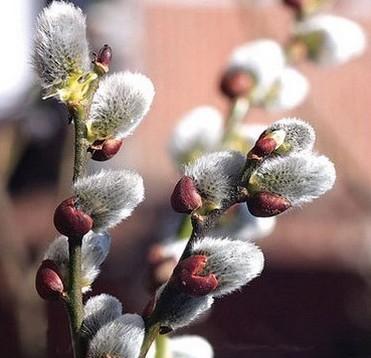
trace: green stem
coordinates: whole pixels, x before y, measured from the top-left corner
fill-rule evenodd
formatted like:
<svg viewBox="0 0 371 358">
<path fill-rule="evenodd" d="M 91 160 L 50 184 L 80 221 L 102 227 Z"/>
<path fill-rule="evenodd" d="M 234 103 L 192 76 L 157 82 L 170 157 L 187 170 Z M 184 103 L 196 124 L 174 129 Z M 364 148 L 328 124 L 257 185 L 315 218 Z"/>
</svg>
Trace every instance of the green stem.
<svg viewBox="0 0 371 358">
<path fill-rule="evenodd" d="M 74 354 L 75 358 L 83 358 L 82 345 L 80 337 L 80 330 L 83 318 L 83 305 L 81 287 L 81 250 L 82 238 L 69 238 L 69 284 L 68 291 L 67 306 L 69 313 Z"/>
<path fill-rule="evenodd" d="M 84 358 L 84 346 L 81 338 L 80 331 L 84 314 L 82 291 L 81 256 L 82 237 L 68 237 L 69 249 L 69 285 L 67 295 L 67 304 L 70 320 L 71 333 L 73 344 L 75 358 Z M 86 139 L 86 127 L 85 123 L 86 115 L 86 108 L 81 105 L 71 110 L 75 128 L 75 151 L 73 177 L 73 183 L 85 175 L 87 163 L 87 151 L 89 143 Z"/>
<path fill-rule="evenodd" d="M 160 328 L 160 323 L 156 323 L 152 324 L 149 320 L 147 323 L 146 321 L 146 331 L 144 340 L 142 345 L 140 354 L 139 358 L 145 358 L 151 345 L 155 339 L 159 336 Z"/>
<path fill-rule="evenodd" d="M 180 240 L 184 240 L 189 238 L 192 232 L 192 228 L 191 217 L 188 215 L 184 215 L 180 224 L 178 228 L 177 235 L 177 239 Z"/>
<path fill-rule="evenodd" d="M 169 338 L 165 335 L 158 335 L 155 341 L 156 347 L 156 351 L 155 358 L 172 358 L 172 355 L 170 349 L 169 342 Z"/>
</svg>

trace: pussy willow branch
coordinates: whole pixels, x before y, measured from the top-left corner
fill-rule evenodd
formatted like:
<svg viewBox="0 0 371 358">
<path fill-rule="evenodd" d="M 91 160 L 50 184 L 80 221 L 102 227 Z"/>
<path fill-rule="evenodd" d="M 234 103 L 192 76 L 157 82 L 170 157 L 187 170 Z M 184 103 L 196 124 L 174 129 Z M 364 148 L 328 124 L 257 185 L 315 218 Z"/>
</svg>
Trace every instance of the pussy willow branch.
<svg viewBox="0 0 371 358">
<path fill-rule="evenodd" d="M 82 276 L 81 271 L 81 253 L 82 237 L 68 237 L 69 249 L 69 283 L 66 301 L 69 314 L 74 353 L 75 358 L 84 358 L 84 351 L 80 335 L 80 329 L 82 324 L 84 311 L 83 306 L 82 294 L 81 290 L 82 284 L 81 280 Z M 85 174 L 87 162 L 87 153 L 88 145 L 85 121 L 86 117 L 86 106 L 79 105 L 71 110 L 72 115 L 75 128 L 75 142 L 74 144 L 75 150 L 73 176 L 73 183 Z"/>
<path fill-rule="evenodd" d="M 194 213 L 191 218 L 193 230 L 181 257 L 178 263 L 184 259 L 190 256 L 192 246 L 195 241 L 206 236 L 209 231 L 217 224 L 221 216 L 230 208 L 234 205 L 245 201 L 248 197 L 247 189 L 243 187 L 238 187 L 235 193 L 227 200 L 223 202 L 220 208 L 212 210 L 211 212 L 204 216 Z M 146 327 L 146 332 L 141 351 L 140 358 L 145 358 L 150 347 L 153 342 L 161 332 L 161 327 L 158 321 L 158 306 L 156 306 L 154 311 L 149 317 L 145 319 Z M 164 305 L 166 306 L 166 301 L 171 299 L 172 293 L 168 291 L 166 286 L 161 295 L 162 298 L 165 303 L 161 305 L 160 312 Z"/>
</svg>

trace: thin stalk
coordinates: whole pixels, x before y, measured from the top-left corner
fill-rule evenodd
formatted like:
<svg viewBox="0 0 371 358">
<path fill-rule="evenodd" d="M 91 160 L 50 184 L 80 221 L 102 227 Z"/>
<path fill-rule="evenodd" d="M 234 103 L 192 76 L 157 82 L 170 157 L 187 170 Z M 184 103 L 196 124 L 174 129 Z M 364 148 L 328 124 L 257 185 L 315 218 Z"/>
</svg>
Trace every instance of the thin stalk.
<svg viewBox="0 0 371 358">
<path fill-rule="evenodd" d="M 156 349 L 156 353 L 155 358 L 172 358 L 172 356 L 169 345 L 169 338 L 165 335 L 158 335 L 155 341 Z"/>
</svg>

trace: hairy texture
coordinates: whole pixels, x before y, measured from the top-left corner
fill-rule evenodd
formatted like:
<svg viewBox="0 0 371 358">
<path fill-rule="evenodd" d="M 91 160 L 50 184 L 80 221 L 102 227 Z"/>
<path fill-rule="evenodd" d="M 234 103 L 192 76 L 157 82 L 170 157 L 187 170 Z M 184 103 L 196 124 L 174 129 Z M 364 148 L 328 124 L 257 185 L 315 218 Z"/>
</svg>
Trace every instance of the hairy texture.
<svg viewBox="0 0 371 358">
<path fill-rule="evenodd" d="M 96 140 L 110 138 L 108 137 L 124 138 L 131 134 L 140 123 L 149 110 L 155 93 L 154 87 L 150 79 L 143 75 L 138 73 L 133 73 L 126 71 L 105 77 L 100 83 L 99 87 L 94 96 L 87 125 L 89 130 L 89 134 Z"/>
<path fill-rule="evenodd" d="M 119 300 L 116 298 L 107 294 L 100 294 L 100 295 L 91 297 L 86 303 L 84 307 L 84 318 L 81 329 L 82 333 L 87 339 L 91 340 L 100 328 L 104 325 L 112 321 L 121 316 L 122 312 L 122 306 Z"/>
<path fill-rule="evenodd" d="M 272 233 L 276 224 L 276 218 L 274 217 L 263 218 L 254 216 L 249 212 L 246 205 L 237 205 L 233 207 L 223 216 L 222 223 L 210 231 L 209 234 L 214 237 L 224 237 L 230 235 L 235 240 L 248 241 L 252 242 L 264 238 Z"/>
<path fill-rule="evenodd" d="M 98 233 L 90 232 L 83 237 L 82 246 L 82 292 L 86 292 L 90 290 L 92 284 L 100 272 L 100 266 L 104 261 L 108 254 L 111 242 L 111 238 L 106 232 Z M 65 236 L 60 236 L 53 241 L 49 246 L 43 258 L 46 259 L 52 260 L 57 266 L 64 282 L 67 283 L 68 277 L 69 249 L 68 251 L 68 238 Z"/>
<path fill-rule="evenodd" d="M 204 313 L 212 306 L 214 300 L 210 295 L 197 297 L 188 295 L 177 290 L 171 289 L 170 299 L 163 300 L 162 292 L 166 292 L 166 284 L 165 284 L 159 288 L 156 294 L 157 307 L 159 319 L 162 326 L 171 328 L 173 330 L 189 325 L 193 321 L 200 317 Z M 167 292 L 167 297 L 169 297 L 169 292 Z"/>
<path fill-rule="evenodd" d="M 177 125 L 172 135 L 169 147 L 170 153 L 176 163 L 180 164 L 184 164 L 201 153 L 209 152 L 215 149 L 219 144 L 223 134 L 223 120 L 222 116 L 218 110 L 212 107 L 206 106 L 202 106 L 194 109 L 186 114 Z"/>
<path fill-rule="evenodd" d="M 207 202 L 216 207 L 220 206 L 222 201 L 229 198 L 235 191 L 237 185 L 238 185 L 241 173 L 245 162 L 245 158 L 241 153 L 232 151 L 225 151 L 223 152 L 217 152 L 205 155 L 201 157 L 193 163 L 185 167 L 185 175 L 191 177 L 195 184 L 200 194 Z"/>
<path fill-rule="evenodd" d="M 252 95 L 252 100 L 259 103 L 264 99 L 273 84 L 279 77 L 285 65 L 285 55 L 280 45 L 275 41 L 266 39 L 262 39 L 248 43 L 238 48 L 232 53 L 229 64 L 229 68 L 239 68 L 250 73 L 254 77 L 255 85 Z"/>
<path fill-rule="evenodd" d="M 205 255 L 207 258 L 207 262 L 203 272 L 206 275 L 211 273 L 216 275 L 219 285 L 211 294 L 215 297 L 223 296 L 230 293 L 238 289 L 256 277 L 262 272 L 264 265 L 264 256 L 260 249 L 252 243 L 237 240 L 223 239 L 216 239 L 207 237 L 197 241 L 193 244 L 192 251 L 192 255 Z"/>
<path fill-rule="evenodd" d="M 85 17 L 80 9 L 69 3 L 61 1 L 54 1 L 42 11 L 38 18 L 36 35 L 35 40 L 35 49 L 33 55 L 33 64 L 37 71 L 44 89 L 57 85 L 66 80 L 72 74 L 87 72 L 90 64 L 88 44 L 86 37 L 86 30 Z"/>
<path fill-rule="evenodd" d="M 101 170 L 99 173 L 79 179 L 74 185 L 74 192 L 77 198 L 77 205 L 86 213 L 91 216 L 94 222 L 93 230 L 100 231 L 115 226 L 130 215 L 134 209 L 144 198 L 144 189 L 142 177 L 133 171 L 127 170 Z"/>
<path fill-rule="evenodd" d="M 280 77 L 274 85 L 265 103 L 265 107 L 269 110 L 274 111 L 281 111 L 290 110 L 301 104 L 307 96 L 309 91 L 309 83 L 307 79 L 298 71 L 290 67 L 286 67 L 282 72 Z"/>
<path fill-rule="evenodd" d="M 315 132 L 311 125 L 299 119 L 293 118 L 285 118 L 275 122 L 265 131 L 268 133 L 278 130 L 282 130 L 286 132 L 284 142 L 281 147 L 280 146 L 276 152 L 284 154 L 297 153 L 303 151 L 308 151 L 312 150 L 315 142 Z"/>
<path fill-rule="evenodd" d="M 366 37 L 362 28 L 356 23 L 348 19 L 337 16 L 323 14 L 311 17 L 302 22 L 300 22 L 295 31 L 295 34 L 306 41 L 308 35 L 315 34 L 320 34 L 320 39 L 314 50 L 315 54 L 314 60 L 324 65 L 337 64 L 343 63 L 364 53 L 366 45 Z"/>
<path fill-rule="evenodd" d="M 139 355 L 145 332 L 144 322 L 141 316 L 134 314 L 125 314 L 106 324 L 98 330 L 98 332 L 90 342 L 87 357 L 92 358 L 112 357 L 117 358 L 137 358 Z"/>
<path fill-rule="evenodd" d="M 207 340 L 199 336 L 193 335 L 186 335 L 180 336 L 172 337 L 168 339 L 169 349 L 172 358 L 213 358 L 214 356 L 213 348 Z M 155 345 L 152 345 L 150 350 L 147 355 L 147 358 L 154 358 L 156 351 Z"/>
<path fill-rule="evenodd" d="M 105 232 L 97 233 L 91 232 L 84 236 L 83 240 L 82 251 L 82 263 L 83 285 L 85 287 L 90 287 L 100 272 L 100 267 L 106 258 L 109 252 L 111 244 L 111 238 L 109 234 Z M 83 290 L 84 293 L 88 290 Z"/>
<path fill-rule="evenodd" d="M 336 174 L 333 163 L 326 156 L 319 156 L 308 153 L 299 153 L 299 154 L 267 160 L 258 168 L 250 178 L 249 185 L 254 191 L 266 191 L 280 195 L 289 200 L 292 206 L 298 206 L 317 198 L 332 188 L 335 182 Z"/>
</svg>

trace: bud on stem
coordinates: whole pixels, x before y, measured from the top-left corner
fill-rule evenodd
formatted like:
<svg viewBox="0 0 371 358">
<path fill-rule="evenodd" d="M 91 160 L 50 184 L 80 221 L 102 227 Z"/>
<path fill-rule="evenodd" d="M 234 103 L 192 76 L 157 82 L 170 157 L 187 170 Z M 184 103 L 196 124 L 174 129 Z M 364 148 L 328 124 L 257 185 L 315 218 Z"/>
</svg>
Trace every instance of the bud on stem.
<svg viewBox="0 0 371 358">
<path fill-rule="evenodd" d="M 70 197 L 62 202 L 56 209 L 54 215 L 54 224 L 57 230 L 62 234 L 70 238 L 77 237 L 82 237 L 92 229 L 93 225 L 93 219 L 88 215 L 80 210 L 75 206 L 76 202 L 76 197 Z"/>
<path fill-rule="evenodd" d="M 272 193 L 266 192 L 260 192 L 250 197 L 247 201 L 247 205 L 249 210 L 252 215 L 259 217 L 269 217 L 277 215 L 282 213 L 291 207 L 291 203 L 285 198 L 280 195 Z"/>
<path fill-rule="evenodd" d="M 48 300 L 57 300 L 63 296 L 64 289 L 64 285 L 59 273 L 57 265 L 51 260 L 44 260 L 41 264 L 37 272 L 35 285 L 37 291 L 41 298 Z"/>
<path fill-rule="evenodd" d="M 232 69 L 225 72 L 222 77 L 220 84 L 220 89 L 222 93 L 226 96 L 231 99 L 235 99 L 239 97 L 247 96 L 252 88 L 254 83 L 252 76 L 247 72 L 240 69 Z"/>
<path fill-rule="evenodd" d="M 96 161 L 105 161 L 111 159 L 120 149 L 123 143 L 123 139 L 109 139 L 101 141 L 103 140 L 96 141 L 92 144 L 88 150 L 88 151 L 92 153 L 92 155 L 91 159 L 95 160 Z"/>
<path fill-rule="evenodd" d="M 196 188 L 195 184 L 192 179 L 188 176 L 183 176 L 177 183 L 171 196 L 171 206 L 176 212 L 189 214 L 195 210 L 199 209 L 202 205 L 202 199 Z"/>
<path fill-rule="evenodd" d="M 112 49 L 109 45 L 105 44 L 99 51 L 94 63 L 102 73 L 103 74 L 108 72 L 109 70 L 109 65 L 111 64 L 112 58 Z"/>
</svg>

